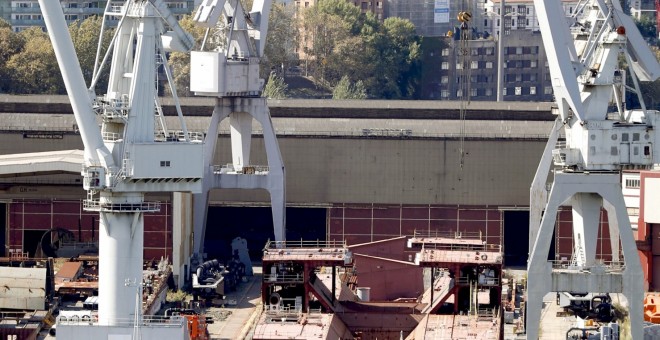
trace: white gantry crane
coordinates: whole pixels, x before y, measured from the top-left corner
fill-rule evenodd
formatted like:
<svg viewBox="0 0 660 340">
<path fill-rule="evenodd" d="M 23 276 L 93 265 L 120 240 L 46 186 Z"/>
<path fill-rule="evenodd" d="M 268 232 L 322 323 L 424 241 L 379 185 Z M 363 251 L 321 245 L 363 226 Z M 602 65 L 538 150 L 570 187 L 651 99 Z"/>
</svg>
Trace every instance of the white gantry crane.
<svg viewBox="0 0 660 340">
<path fill-rule="evenodd" d="M 624 14 L 618 0 L 597 0 L 579 1 L 574 16 L 566 19 L 560 0 L 534 0 L 535 6 L 547 55 L 554 92 L 558 107 L 558 117 L 531 188 L 530 231 L 530 256 L 528 264 L 527 303 L 527 339 L 538 339 L 543 296 L 549 292 L 612 293 L 623 293 L 628 301 L 633 339 L 642 339 L 643 303 L 643 274 L 620 185 L 620 169 L 648 169 L 660 161 L 660 153 L 653 150 L 660 137 L 654 130 L 660 123 L 658 111 L 646 110 L 641 97 L 638 81 L 652 81 L 660 77 L 660 66 L 630 17 Z M 556 268 L 547 259 L 559 208 L 564 204 L 572 206 L 573 226 L 573 261 L 567 266 Z M 599 230 L 601 207 L 607 211 L 613 259 L 611 264 L 596 259 L 596 247 Z M 640 110 L 626 110 L 624 97 L 626 89 L 636 92 L 642 105 Z M 554 181 L 549 194 L 544 189 L 552 160 L 560 169 L 554 172 Z M 627 65 L 634 87 L 625 86 L 626 71 L 620 67 L 623 59 Z M 560 127 L 565 129 L 566 145 L 557 145 Z M 619 255 L 619 246 L 623 252 L 623 260 Z"/>
<path fill-rule="evenodd" d="M 264 52 L 271 4 L 271 0 L 254 0 L 251 12 L 246 13 L 239 0 L 203 0 L 196 12 L 194 18 L 196 24 L 208 30 L 201 51 L 191 51 L 191 89 L 196 95 L 215 97 L 216 102 L 205 144 L 205 173 L 202 193 L 194 196 L 194 254 L 202 255 L 209 191 L 216 188 L 265 189 L 270 192 L 275 241 L 285 241 L 285 170 L 266 100 L 261 96 L 264 82 L 259 76 L 259 65 Z M 228 116 L 230 120 L 232 160 L 231 164 L 213 167 L 212 163 L 217 141 L 219 124 Z M 253 120 L 261 124 L 268 166 L 251 164 L 250 154 Z M 203 51 L 207 39 L 216 39 L 219 47 L 212 51 Z M 224 29 L 224 34 L 215 36 L 211 33 L 218 29 Z"/>
<path fill-rule="evenodd" d="M 59 1 L 39 0 L 80 132 L 84 146 L 83 186 L 89 194 L 83 205 L 86 211 L 98 211 L 100 216 L 99 241 L 99 296 L 98 325 L 107 327 L 87 327 L 86 333 L 68 333 L 66 325 L 58 325 L 58 338 L 103 338 L 113 334 L 122 334 L 116 329 L 133 322 L 139 298 L 136 302 L 137 288 L 125 282 L 141 283 L 142 279 L 144 213 L 159 210 L 159 203 L 145 201 L 145 192 L 201 192 L 203 170 L 203 144 L 190 138 L 186 130 L 180 108 L 176 100 L 182 132 L 174 133 L 168 130 L 158 102 L 157 89 L 157 71 L 162 66 L 172 87 L 172 80 L 164 53 L 171 50 L 190 51 L 195 40 L 183 30 L 162 0 L 128 0 L 120 3 L 108 1 L 104 17 L 116 17 L 120 19 L 102 63 L 97 63 L 91 85 L 87 89 Z M 112 55 L 107 93 L 98 97 L 93 92 L 99 73 Z M 142 330 L 148 333 L 152 325 Z M 97 119 L 101 122 L 100 130 Z"/>
</svg>

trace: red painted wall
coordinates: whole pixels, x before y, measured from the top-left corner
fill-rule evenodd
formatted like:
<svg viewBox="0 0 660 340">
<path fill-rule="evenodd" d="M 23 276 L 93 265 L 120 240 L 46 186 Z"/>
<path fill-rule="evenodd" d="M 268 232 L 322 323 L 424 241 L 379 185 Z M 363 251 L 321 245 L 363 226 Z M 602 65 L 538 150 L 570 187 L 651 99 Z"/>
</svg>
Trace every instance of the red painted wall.
<svg viewBox="0 0 660 340">
<path fill-rule="evenodd" d="M 349 244 L 358 244 L 376 241 L 401 236 L 412 236 L 415 230 L 427 232 L 438 231 L 442 232 L 455 231 L 474 233 L 481 232 L 487 243 L 501 244 L 502 213 L 497 206 L 453 206 L 431 205 L 397 205 L 375 204 L 368 205 L 346 204 L 340 204 L 330 207 L 328 235 L 328 240 L 344 240 Z"/>
<path fill-rule="evenodd" d="M 11 249 L 23 249 L 25 232 L 27 230 L 46 231 L 52 228 L 64 228 L 72 231 L 77 239 L 79 234 L 78 230 L 79 222 L 82 230 L 82 241 L 98 240 L 99 216 L 98 212 L 87 212 L 82 209 L 82 200 L 28 200 L 16 199 L 8 204 L 8 221 L 9 231 L 8 244 Z M 144 260 L 158 259 L 162 256 L 172 257 L 172 227 L 171 204 L 164 201 L 161 205 L 161 211 L 153 213 L 145 213 Z"/>
<path fill-rule="evenodd" d="M 484 206 L 396 205 L 374 204 L 370 205 L 346 204 L 337 204 L 330 208 L 328 226 L 328 239 L 340 241 L 345 240 L 349 245 L 365 243 L 401 236 L 412 236 L 415 230 L 429 232 L 441 232 L 458 231 L 466 233 L 480 233 L 489 244 L 503 244 L 503 213 L 498 206 Z M 570 261 L 572 252 L 572 215 L 570 207 L 564 207 L 558 212 L 555 249 L 557 259 L 565 257 Z M 609 232 L 606 212 L 602 209 L 600 228 L 597 243 L 597 258 L 606 261 L 611 260 L 611 247 L 609 241 Z"/>
<path fill-rule="evenodd" d="M 648 178 L 660 178 L 660 172 L 646 171 L 641 171 L 640 176 L 641 183 L 640 190 L 640 207 L 638 223 L 638 231 L 636 239 L 643 242 L 647 242 L 649 246 L 653 245 L 650 239 L 651 233 L 651 223 L 646 223 L 644 220 L 644 212 L 646 207 L 645 196 L 645 180 Z M 644 273 L 645 281 L 645 287 L 647 290 L 651 289 L 657 291 L 660 285 L 660 283 L 653 282 L 653 255 L 650 249 L 648 251 L 640 250 L 638 252 Z M 647 207 L 651 209 L 658 207 Z"/>
<path fill-rule="evenodd" d="M 390 301 L 399 298 L 416 298 L 424 293 L 423 280 L 423 269 L 413 263 L 404 263 L 401 261 L 389 261 L 386 259 L 369 257 L 354 253 L 354 260 L 355 268 L 358 273 L 358 287 L 370 287 L 370 301 Z"/>
</svg>

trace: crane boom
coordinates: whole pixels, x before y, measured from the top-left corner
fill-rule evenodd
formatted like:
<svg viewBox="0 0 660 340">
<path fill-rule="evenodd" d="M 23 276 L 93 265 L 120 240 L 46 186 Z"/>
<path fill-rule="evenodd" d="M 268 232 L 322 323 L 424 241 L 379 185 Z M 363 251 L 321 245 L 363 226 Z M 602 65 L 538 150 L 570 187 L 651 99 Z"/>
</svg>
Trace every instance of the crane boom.
<svg viewBox="0 0 660 340">
<path fill-rule="evenodd" d="M 87 166 L 98 165 L 111 169 L 115 167 L 114 162 L 109 151 L 105 146 L 94 115 L 93 115 L 92 94 L 87 90 L 77 55 L 74 48 L 59 1 L 39 0 L 46 26 L 49 33 L 72 107 L 84 146 L 85 161 Z"/>
<path fill-rule="evenodd" d="M 62 11 L 59 1 L 39 0 L 80 130 L 86 157 L 82 173 L 84 177 L 83 186 L 87 191 L 87 199 L 83 201 L 83 209 L 99 213 L 99 297 L 98 322 L 87 325 L 58 325 L 58 336 L 65 338 L 107 338 L 114 328 L 140 326 L 141 299 L 136 300 L 136 287 L 141 287 L 144 245 L 144 213 L 160 211 L 160 202 L 147 202 L 144 195 L 148 192 L 200 192 L 204 168 L 203 142 L 188 138 L 182 114 L 178 109 L 184 138 L 179 138 L 179 133 L 167 130 L 159 104 L 157 71 L 162 64 L 173 88 L 165 54 L 167 50 L 190 51 L 194 45 L 193 37 L 183 30 L 162 0 L 127 0 L 120 6 L 107 6 L 104 17 L 121 17 L 111 44 L 112 54 L 107 91 L 104 95 L 94 98 L 94 94 L 87 90 Z M 186 326 L 182 324 L 164 326 L 171 334 Z M 96 113 L 102 122 L 100 130 L 92 113 Z M 172 88 L 172 93 L 177 104 L 176 91 Z M 151 329 L 142 330 L 144 338 Z M 126 324 L 126 320 L 134 320 L 134 325 Z"/>
</svg>

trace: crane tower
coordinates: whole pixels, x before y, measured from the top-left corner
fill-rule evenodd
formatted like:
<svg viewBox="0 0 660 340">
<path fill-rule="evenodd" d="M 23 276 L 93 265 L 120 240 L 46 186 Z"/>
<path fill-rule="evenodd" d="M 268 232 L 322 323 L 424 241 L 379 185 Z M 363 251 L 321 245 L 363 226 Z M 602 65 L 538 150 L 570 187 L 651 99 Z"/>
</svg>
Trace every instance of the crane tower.
<svg viewBox="0 0 660 340">
<path fill-rule="evenodd" d="M 158 102 L 157 89 L 157 70 L 162 65 L 173 87 L 165 53 L 172 50 L 189 51 L 194 45 L 194 39 L 181 28 L 162 0 L 128 0 L 119 6 L 108 0 L 104 16 L 120 17 L 108 51 L 95 69 L 91 86 L 87 89 L 81 70 L 64 18 L 59 1 L 39 0 L 80 132 L 84 146 L 83 185 L 88 194 L 83 206 L 86 211 L 98 211 L 100 216 L 99 241 L 99 300 L 98 321 L 89 327 L 66 327 L 58 324 L 58 338 L 100 338 L 126 333 L 121 327 L 139 327 L 143 257 L 143 233 L 144 213 L 160 210 L 160 203 L 145 201 L 145 192 L 201 192 L 203 171 L 203 144 L 189 136 L 177 101 L 181 132 L 169 131 Z M 111 55 L 107 93 L 97 97 L 93 90 L 100 74 Z M 184 337 L 185 323 L 167 326 Z M 155 323 L 142 332 L 154 332 Z M 168 338 L 167 333 L 159 333 L 161 337 Z M 176 91 L 171 89 L 176 100 Z"/>
<path fill-rule="evenodd" d="M 660 134 L 655 132 L 660 116 L 657 111 L 646 110 L 639 89 L 639 81 L 652 81 L 660 77 L 660 66 L 630 17 L 623 13 L 619 0 L 595 0 L 579 1 L 573 17 L 566 19 L 560 1 L 534 0 L 547 57 L 557 106 L 557 118 L 530 191 L 530 255 L 528 264 L 527 339 L 538 339 L 543 296 L 549 292 L 608 293 L 623 293 L 628 302 L 633 339 L 642 339 L 643 285 L 643 274 L 620 185 L 620 170 L 625 169 L 649 169 L 660 160 L 660 152 L 654 150 L 654 145 L 659 145 Z M 558 211 L 561 205 L 572 205 L 573 227 L 573 258 L 571 263 L 557 266 L 547 260 Z M 599 230 L 601 209 L 605 209 L 608 216 L 612 253 L 612 263 L 605 263 L 596 257 L 596 247 Z M 625 106 L 625 89 L 638 93 L 642 109 L 628 110 Z M 558 169 L 554 173 L 554 180 L 549 194 L 544 188 L 552 160 Z M 622 59 L 626 62 L 634 87 L 625 86 L 626 70 L 619 66 Z M 565 145 L 556 143 L 562 126 L 566 137 Z"/>
<path fill-rule="evenodd" d="M 202 254 L 209 190 L 216 188 L 265 189 L 270 192 L 275 241 L 285 241 L 285 170 L 268 107 L 265 98 L 261 97 L 264 81 L 259 76 L 259 65 L 264 52 L 271 4 L 271 0 L 254 0 L 251 11 L 246 13 L 240 1 L 203 0 L 193 18 L 197 25 L 206 28 L 206 37 L 202 47 L 211 39 L 220 40 L 217 48 L 211 51 L 191 51 L 191 89 L 196 95 L 214 97 L 216 101 L 205 143 L 205 173 L 202 193 L 194 195 L 194 254 Z M 230 121 L 232 161 L 229 165 L 211 166 L 217 142 L 219 124 L 228 116 Z M 268 165 L 252 165 L 250 154 L 254 119 L 261 125 Z M 224 33 L 213 37 L 213 31 L 224 29 Z"/>
</svg>

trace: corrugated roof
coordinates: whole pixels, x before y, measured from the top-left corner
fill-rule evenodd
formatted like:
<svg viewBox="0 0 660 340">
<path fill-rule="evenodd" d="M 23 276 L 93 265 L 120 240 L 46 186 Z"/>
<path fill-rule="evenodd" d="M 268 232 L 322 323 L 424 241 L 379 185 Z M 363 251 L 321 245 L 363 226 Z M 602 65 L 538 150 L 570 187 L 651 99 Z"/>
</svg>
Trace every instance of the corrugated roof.
<svg viewBox="0 0 660 340">
<path fill-rule="evenodd" d="M 0 156 L 0 176 L 41 173 L 60 173 L 64 172 L 75 173 L 80 173 L 84 159 L 82 150 L 64 150 L 62 151 L 55 151 L 4 155 Z"/>
<path fill-rule="evenodd" d="M 327 118 L 273 118 L 272 122 L 278 136 L 302 136 L 372 138 L 376 137 L 399 138 L 459 138 L 462 130 L 463 136 L 469 138 L 506 138 L 547 139 L 553 125 L 554 121 L 502 120 L 474 120 L 430 119 Z M 0 113 L 0 130 L 11 131 L 53 131 L 74 132 L 75 121 L 72 115 L 17 114 Z M 201 132 L 207 132 L 210 123 L 211 117 L 186 117 L 186 123 L 188 131 Z M 177 117 L 164 117 L 169 130 L 182 130 Z M 225 119 L 220 125 L 219 130 L 220 134 L 230 134 L 229 120 Z M 260 134 L 262 129 L 256 119 L 253 123 L 253 130 L 256 134 Z"/>
</svg>

